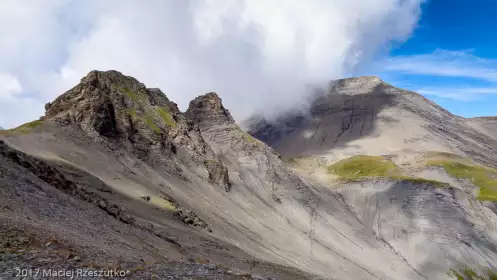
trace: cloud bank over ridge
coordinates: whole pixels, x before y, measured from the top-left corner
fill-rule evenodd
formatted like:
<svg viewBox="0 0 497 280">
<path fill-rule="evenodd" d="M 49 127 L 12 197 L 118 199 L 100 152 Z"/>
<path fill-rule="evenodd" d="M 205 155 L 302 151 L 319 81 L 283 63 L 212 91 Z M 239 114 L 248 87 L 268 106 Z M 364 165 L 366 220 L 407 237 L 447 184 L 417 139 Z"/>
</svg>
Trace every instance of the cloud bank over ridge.
<svg viewBox="0 0 497 280">
<path fill-rule="evenodd" d="M 42 2 L 34 0 L 3 0 L 0 14 L 0 126 L 12 127 L 43 115 L 43 105 L 74 85 L 92 69 L 105 70 L 114 69 L 135 77 L 150 87 L 159 87 L 184 110 L 193 97 L 209 91 L 217 91 L 227 106 L 238 120 L 257 110 L 272 111 L 297 104 L 303 100 L 309 85 L 314 85 L 349 74 L 381 52 L 393 41 L 402 41 L 409 37 L 419 18 L 421 0 L 312 0 L 308 1 L 220 0 L 149 1 L 117 0 L 102 1 L 48 0 Z"/>
</svg>

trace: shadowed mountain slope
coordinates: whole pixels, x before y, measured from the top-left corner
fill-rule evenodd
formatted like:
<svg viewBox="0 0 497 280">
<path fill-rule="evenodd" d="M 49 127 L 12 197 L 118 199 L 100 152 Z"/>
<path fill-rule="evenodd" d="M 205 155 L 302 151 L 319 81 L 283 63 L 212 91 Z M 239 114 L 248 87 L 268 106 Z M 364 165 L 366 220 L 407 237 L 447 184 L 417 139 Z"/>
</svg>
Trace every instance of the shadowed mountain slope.
<svg viewBox="0 0 497 280">
<path fill-rule="evenodd" d="M 400 153 L 413 153 L 432 150 L 456 153 L 473 158 L 495 167 L 497 157 L 494 120 L 490 119 L 465 119 L 452 114 L 417 93 L 396 88 L 385 83 L 376 77 L 360 77 L 340 80 L 332 82 L 327 92 L 315 97 L 307 114 L 284 114 L 275 121 L 269 122 L 263 119 L 255 118 L 248 122 L 248 133 L 265 142 L 284 156 L 326 155 L 331 159 L 340 159 L 359 154 L 369 154 L 376 155 Z"/>
</svg>

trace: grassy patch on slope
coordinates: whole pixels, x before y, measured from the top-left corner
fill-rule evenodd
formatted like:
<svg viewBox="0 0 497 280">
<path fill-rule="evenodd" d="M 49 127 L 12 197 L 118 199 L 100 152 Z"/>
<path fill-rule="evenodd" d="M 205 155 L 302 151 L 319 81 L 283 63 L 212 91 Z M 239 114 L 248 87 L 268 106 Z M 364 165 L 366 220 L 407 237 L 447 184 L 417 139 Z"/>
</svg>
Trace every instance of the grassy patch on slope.
<svg viewBox="0 0 497 280">
<path fill-rule="evenodd" d="M 135 119 L 139 117 L 138 116 L 136 110 L 133 108 L 127 108 L 129 109 L 125 109 L 125 112 L 131 116 L 131 117 Z"/>
<path fill-rule="evenodd" d="M 247 135 L 247 140 L 251 142 L 256 142 L 256 139 L 250 135 Z"/>
<path fill-rule="evenodd" d="M 444 187 L 448 184 L 432 180 L 407 176 L 403 175 L 401 169 L 390 160 L 381 156 L 355 156 L 337 162 L 328 166 L 328 172 L 337 175 L 341 180 L 350 181 L 360 180 L 370 178 L 385 178 L 406 181 L 421 184 L 430 184 L 436 187 Z"/>
<path fill-rule="evenodd" d="M 151 129 L 157 133 L 159 133 L 159 135 L 162 131 L 160 127 L 156 124 L 155 123 L 152 117 L 147 117 L 144 119 L 146 123 L 149 127 Z"/>
<path fill-rule="evenodd" d="M 28 133 L 30 130 L 35 128 L 43 124 L 43 121 L 39 120 L 34 120 L 36 121 L 29 122 L 15 128 L 11 129 L 7 130 L 9 131 L 14 132 Z"/>
<path fill-rule="evenodd" d="M 452 268 L 448 274 L 449 276 L 454 277 L 458 280 L 497 280 L 497 274 L 489 269 L 487 269 L 487 271 L 486 275 L 481 275 L 475 272 L 475 271 L 468 267 L 464 267 L 462 268 L 457 270 L 453 269 Z"/>
<path fill-rule="evenodd" d="M 260 141 L 249 134 L 245 132 L 240 129 L 238 129 L 237 132 L 237 137 L 240 137 L 240 140 L 243 140 L 247 142 L 252 145 L 257 146 L 261 143 Z"/>
<path fill-rule="evenodd" d="M 136 92 L 126 87 L 118 86 L 117 89 L 122 93 L 128 96 L 134 103 L 139 103 L 141 108 L 142 108 L 143 114 L 139 115 L 135 108 L 128 108 L 124 111 L 134 119 L 144 122 L 148 127 L 157 133 L 161 133 L 162 129 L 157 125 L 160 117 L 163 120 L 164 124 L 170 127 L 176 127 L 177 124 L 170 111 L 168 107 L 153 106 L 148 103 L 146 99 L 146 95 L 140 92 Z"/>
<path fill-rule="evenodd" d="M 444 168 L 447 173 L 452 176 L 459 179 L 466 179 L 473 183 L 475 186 L 479 187 L 479 193 L 477 199 L 493 201 L 497 201 L 497 170 L 476 165 L 454 161 L 449 159 L 443 160 L 433 160 L 428 162 L 428 165 L 432 166 L 436 166 Z"/>
<path fill-rule="evenodd" d="M 367 177 L 387 177 L 397 175 L 399 175 L 399 168 L 391 161 L 380 156 L 355 156 L 340 161 L 332 165 L 328 166 L 328 171 L 337 175 L 342 178 L 351 180 L 356 179 Z"/>
<path fill-rule="evenodd" d="M 156 206 L 170 211 L 176 211 L 177 209 L 174 204 L 167 200 L 163 198 L 156 196 L 151 196 L 150 198 L 150 202 Z"/>
<path fill-rule="evenodd" d="M 165 124 L 171 127 L 175 127 L 176 126 L 176 122 L 173 117 L 169 111 L 167 107 L 156 107 L 156 110 L 162 118 Z"/>
<path fill-rule="evenodd" d="M 136 109 L 132 108 L 128 108 L 123 110 L 125 113 L 132 117 L 135 121 L 139 121 L 145 123 L 150 129 L 159 134 L 162 133 L 162 129 L 154 122 L 154 118 L 150 115 L 146 116 L 140 115 L 137 113 Z"/>
<path fill-rule="evenodd" d="M 258 140 L 256 139 L 252 136 L 248 134 L 246 134 L 246 139 L 250 142 L 254 143 L 258 143 Z"/>
<path fill-rule="evenodd" d="M 118 90 L 123 93 L 127 95 L 133 102 L 138 102 L 139 100 L 138 94 L 134 92 L 134 91 L 126 87 L 118 87 Z"/>
</svg>

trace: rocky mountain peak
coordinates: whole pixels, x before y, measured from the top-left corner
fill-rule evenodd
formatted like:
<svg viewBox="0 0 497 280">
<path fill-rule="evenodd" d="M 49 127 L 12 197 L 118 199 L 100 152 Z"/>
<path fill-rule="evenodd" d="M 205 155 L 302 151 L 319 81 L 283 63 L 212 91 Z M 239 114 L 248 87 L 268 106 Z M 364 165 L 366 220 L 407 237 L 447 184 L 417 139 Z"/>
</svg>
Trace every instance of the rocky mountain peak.
<svg viewBox="0 0 497 280">
<path fill-rule="evenodd" d="M 145 85 L 141 83 L 137 80 L 131 76 L 127 76 L 118 71 L 114 70 L 102 71 L 94 70 L 89 72 L 86 76 L 81 79 L 81 83 L 88 84 L 92 84 L 96 85 L 98 83 L 113 84 L 117 85 L 130 86 L 145 87 Z"/>
<path fill-rule="evenodd" d="M 168 161 L 179 149 L 188 151 L 192 154 L 204 154 L 206 147 L 198 129 L 195 125 L 187 120 L 179 110 L 176 104 L 172 102 L 158 89 L 149 89 L 143 84 L 133 78 L 116 71 L 91 71 L 80 83 L 45 106 L 46 112 L 44 119 L 54 120 L 62 125 L 71 125 L 79 127 L 83 132 L 92 138 L 101 140 L 127 147 L 129 151 L 134 153 L 142 158 L 163 161 Z"/>
<path fill-rule="evenodd" d="M 189 107 L 186 113 L 189 119 L 190 119 L 202 126 L 214 125 L 219 124 L 234 124 L 235 122 L 228 110 L 223 106 L 221 98 L 215 93 L 211 92 L 196 98 L 190 102 Z"/>
<path fill-rule="evenodd" d="M 330 92 L 335 93 L 351 95 L 363 94 L 375 92 L 375 88 L 386 85 L 379 77 L 373 76 L 362 76 L 358 77 L 348 78 L 331 81 L 330 86 Z"/>
<path fill-rule="evenodd" d="M 360 76 L 358 77 L 352 77 L 340 79 L 339 78 L 338 82 L 345 83 L 378 83 L 383 81 L 377 76 Z"/>
<path fill-rule="evenodd" d="M 133 78 L 116 71 L 91 71 L 79 84 L 59 97 L 54 101 L 45 105 L 46 113 L 44 118 L 57 120 L 64 124 L 72 123 L 78 125 L 88 134 L 92 136 L 101 136 L 118 138 L 122 136 L 126 138 L 137 131 L 147 132 L 148 136 L 155 134 L 160 134 L 176 128 L 180 112 L 175 104 L 169 101 L 165 95 L 157 89 L 147 89 L 145 85 Z"/>
</svg>

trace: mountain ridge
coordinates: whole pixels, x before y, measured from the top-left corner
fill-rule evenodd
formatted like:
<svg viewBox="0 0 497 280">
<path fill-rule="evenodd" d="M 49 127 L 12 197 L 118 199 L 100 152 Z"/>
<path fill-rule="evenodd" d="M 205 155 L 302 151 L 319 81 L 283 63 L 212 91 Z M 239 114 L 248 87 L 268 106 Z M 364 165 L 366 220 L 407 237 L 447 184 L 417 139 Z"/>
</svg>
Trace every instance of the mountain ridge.
<svg viewBox="0 0 497 280">
<path fill-rule="evenodd" d="M 361 78 L 340 80 L 332 84 L 327 92 L 315 96 L 311 103 L 308 113 L 283 114 L 275 120 L 254 119 L 246 125 L 248 133 L 267 143 L 283 155 L 292 156 L 322 154 L 331 149 L 335 149 L 334 154 L 342 150 L 344 155 L 335 155 L 335 158 L 342 158 L 347 154 L 361 153 L 361 151 L 351 151 L 349 144 L 374 154 L 387 154 L 409 149 L 420 150 L 430 149 L 424 146 L 432 145 L 431 149 L 468 155 L 477 156 L 488 164 L 494 165 L 495 159 L 491 156 L 496 149 L 484 144 L 497 141 L 491 132 L 486 132 L 472 127 L 471 120 L 456 116 L 418 93 L 394 87 L 374 78 L 366 78 L 366 82 L 358 82 Z M 390 149 L 383 144 L 380 149 L 371 135 L 377 133 L 384 143 L 392 142 Z M 465 147 L 478 147 L 479 151 L 469 150 Z M 462 135 L 453 134 L 452 131 L 462 131 Z M 308 146 L 300 151 L 296 148 Z M 329 129 L 325 131 L 319 127 Z"/>
</svg>

